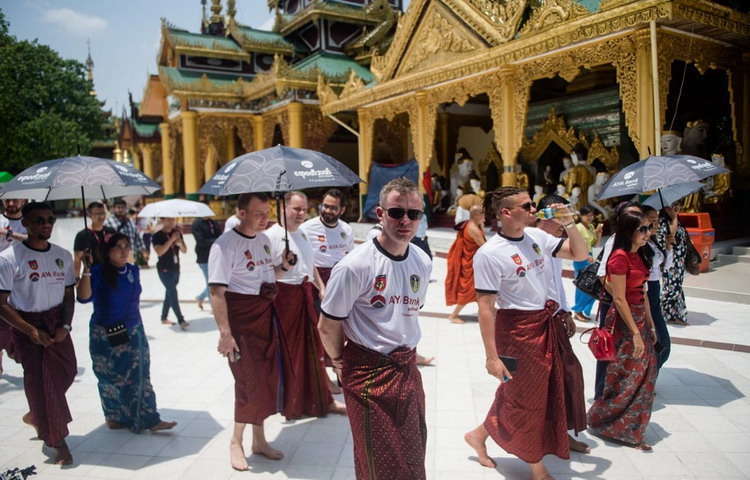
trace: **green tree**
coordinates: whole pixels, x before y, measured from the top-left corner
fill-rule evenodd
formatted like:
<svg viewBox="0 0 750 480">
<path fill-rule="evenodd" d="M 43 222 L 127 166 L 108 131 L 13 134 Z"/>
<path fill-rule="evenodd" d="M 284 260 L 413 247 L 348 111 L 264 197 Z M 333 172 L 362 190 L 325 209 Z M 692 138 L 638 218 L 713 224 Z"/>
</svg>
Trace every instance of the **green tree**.
<svg viewBox="0 0 750 480">
<path fill-rule="evenodd" d="M 51 48 L 36 41 L 19 41 L 9 33 L 9 24 L 0 8 L 0 146 L 0 164 L 3 170 L 17 172 L 35 163 L 54 158 L 88 152 L 93 141 L 102 137 L 102 127 L 107 117 L 102 108 L 103 104 L 90 94 L 93 86 L 86 76 L 86 67 L 78 61 L 63 59 Z"/>
</svg>

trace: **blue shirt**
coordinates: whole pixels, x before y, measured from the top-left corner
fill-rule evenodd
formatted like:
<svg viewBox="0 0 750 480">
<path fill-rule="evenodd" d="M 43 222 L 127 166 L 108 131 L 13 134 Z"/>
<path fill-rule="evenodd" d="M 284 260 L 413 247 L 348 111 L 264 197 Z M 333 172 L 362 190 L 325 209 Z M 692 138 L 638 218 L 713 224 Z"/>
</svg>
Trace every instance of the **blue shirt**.
<svg viewBox="0 0 750 480">
<path fill-rule="evenodd" d="M 91 273 L 92 297 L 80 303 L 87 303 L 93 300 L 94 306 L 91 322 L 95 324 L 107 327 L 122 323 L 129 329 L 141 322 L 139 307 L 139 300 L 142 289 L 140 282 L 139 270 L 137 266 L 128 263 L 117 274 L 117 284 L 114 288 L 109 285 L 104 277 L 102 264 L 92 266 Z"/>
</svg>

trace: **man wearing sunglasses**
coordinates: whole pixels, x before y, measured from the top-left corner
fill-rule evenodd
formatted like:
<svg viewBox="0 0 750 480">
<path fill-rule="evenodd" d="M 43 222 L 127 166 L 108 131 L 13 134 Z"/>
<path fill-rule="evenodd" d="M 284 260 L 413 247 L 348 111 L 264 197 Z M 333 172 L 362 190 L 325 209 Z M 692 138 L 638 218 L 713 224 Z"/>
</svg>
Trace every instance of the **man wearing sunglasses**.
<svg viewBox="0 0 750 480">
<path fill-rule="evenodd" d="M 501 225 L 499 233 L 487 241 L 475 254 L 473 265 L 479 309 L 479 319 L 486 355 L 486 368 L 489 374 L 501 380 L 495 398 L 484 422 L 465 435 L 465 440 L 476 452 L 481 465 L 495 469 L 496 463 L 488 456 L 485 443 L 489 435 L 505 450 L 528 463 L 534 480 L 551 478 L 542 460 L 545 455 L 552 454 L 564 459 L 569 458 L 570 445 L 567 428 L 585 429 L 585 414 L 569 397 L 566 378 L 570 366 L 561 342 L 567 338 L 563 322 L 553 318 L 560 307 L 553 297 L 553 270 L 547 258 L 554 257 L 578 260 L 586 258 L 588 251 L 583 238 L 575 226 L 572 211 L 561 212 L 557 217 L 569 235 L 567 239 L 557 238 L 539 229 L 527 229 L 535 220 L 536 209 L 527 191 L 516 187 L 502 187 L 492 193 L 492 210 Z M 505 363 L 499 356 L 512 358 L 516 368 L 511 372 Z"/>
<path fill-rule="evenodd" d="M 28 232 L 27 240 L 15 244 L 0 254 L 0 316 L 13 327 L 13 343 L 24 370 L 24 388 L 30 410 L 23 418 L 24 422 L 35 427 L 39 438 L 48 446 L 57 449 L 56 463 L 64 465 L 72 463 L 72 457 L 65 440 L 68 434 L 67 424 L 72 420 L 65 396 L 75 377 L 77 370 L 73 344 L 69 334 L 74 311 L 74 286 L 73 259 L 68 251 L 48 241 L 52 233 L 55 217 L 48 204 L 33 202 L 22 207 L 23 223 Z"/>
<path fill-rule="evenodd" d="M 3 199 L 4 208 L 4 212 L 0 217 L 0 252 L 8 248 L 15 242 L 21 242 L 27 238 L 26 229 L 22 224 L 22 218 L 21 209 L 26 202 L 24 199 Z M 12 333 L 9 326 L 0 319 L 0 374 L 3 374 L 2 360 L 3 350 L 7 350 L 10 356 L 13 357 L 12 340 Z"/>
<path fill-rule="evenodd" d="M 416 347 L 421 335 L 418 320 L 418 312 L 424 302 L 431 271 L 431 261 L 425 252 L 410 243 L 416 232 L 423 210 L 423 202 L 415 183 L 403 177 L 388 182 L 381 191 L 376 212 L 383 230 L 377 237 L 358 246 L 338 263 L 333 269 L 321 307 L 322 312 L 319 327 L 322 340 L 342 383 L 352 432 L 356 475 L 357 479 L 422 480 L 426 478 L 424 461 L 426 442 L 425 401 L 420 374 L 416 364 Z"/>
</svg>

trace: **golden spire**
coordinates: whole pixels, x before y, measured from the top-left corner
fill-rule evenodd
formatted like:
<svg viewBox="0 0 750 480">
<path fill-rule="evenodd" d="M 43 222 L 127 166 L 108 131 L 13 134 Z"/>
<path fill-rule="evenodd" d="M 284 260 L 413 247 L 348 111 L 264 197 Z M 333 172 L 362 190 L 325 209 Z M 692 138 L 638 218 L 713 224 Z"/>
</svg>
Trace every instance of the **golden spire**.
<svg viewBox="0 0 750 480">
<path fill-rule="evenodd" d="M 221 13 L 222 9 L 221 0 L 212 0 L 211 10 L 212 14 L 210 19 L 210 23 L 222 23 Z"/>
<path fill-rule="evenodd" d="M 235 0 L 227 0 L 227 14 L 231 20 L 234 20 L 237 11 L 236 10 L 236 4 Z"/>
<path fill-rule="evenodd" d="M 90 40 L 87 40 L 87 47 L 88 53 L 87 58 L 85 64 L 87 68 L 87 78 L 92 84 L 92 88 L 89 93 L 93 96 L 97 95 L 93 87 L 94 78 L 93 75 L 94 62 L 91 56 L 90 45 Z"/>
</svg>

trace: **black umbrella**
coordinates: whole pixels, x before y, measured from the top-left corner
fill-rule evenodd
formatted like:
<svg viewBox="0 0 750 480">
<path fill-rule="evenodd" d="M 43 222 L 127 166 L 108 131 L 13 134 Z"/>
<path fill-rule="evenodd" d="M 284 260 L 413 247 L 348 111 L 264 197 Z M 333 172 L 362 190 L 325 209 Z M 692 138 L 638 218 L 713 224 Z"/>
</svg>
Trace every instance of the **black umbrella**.
<svg viewBox="0 0 750 480">
<path fill-rule="evenodd" d="M 40 200 L 56 200 L 82 198 L 83 202 L 84 225 L 86 226 L 86 216 L 85 199 L 104 199 L 129 195 L 147 195 L 159 190 L 160 186 L 140 171 L 129 165 L 102 158 L 83 156 L 75 156 L 45 161 L 28 168 L 3 185 L 0 191 L 0 198 L 18 198 Z"/>
<path fill-rule="evenodd" d="M 687 155 L 669 155 L 665 156 L 652 156 L 627 166 L 614 175 L 604 186 L 597 199 L 603 199 L 638 194 L 663 188 L 672 185 L 690 182 L 696 182 L 708 177 L 728 172 L 726 168 L 716 165 L 709 161 L 698 157 Z"/>
<path fill-rule="evenodd" d="M 346 166 L 332 157 L 317 151 L 278 145 L 270 148 L 241 155 L 219 169 L 216 173 L 198 192 L 202 194 L 222 196 L 256 192 L 272 192 L 277 199 L 277 218 L 281 219 L 283 208 L 283 192 L 324 187 L 337 187 L 350 186 L 360 182 L 359 177 Z M 286 229 L 286 222 L 284 220 L 285 242 L 288 251 L 288 235 Z"/>
</svg>

